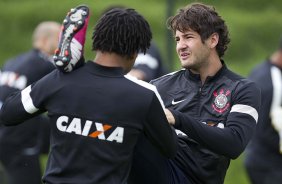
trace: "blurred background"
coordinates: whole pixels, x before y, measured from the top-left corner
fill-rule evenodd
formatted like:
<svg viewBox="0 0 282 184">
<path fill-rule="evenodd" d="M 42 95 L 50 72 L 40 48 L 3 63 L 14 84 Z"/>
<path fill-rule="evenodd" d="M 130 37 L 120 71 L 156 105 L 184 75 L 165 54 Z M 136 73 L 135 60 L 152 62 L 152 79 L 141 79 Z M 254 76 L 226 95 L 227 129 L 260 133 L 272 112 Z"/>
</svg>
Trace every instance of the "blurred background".
<svg viewBox="0 0 282 184">
<path fill-rule="evenodd" d="M 175 0 L 82 0 L 0 0 L 0 68 L 6 60 L 30 49 L 31 47 L 31 36 L 34 29 L 37 24 L 42 21 L 51 20 L 62 22 L 66 14 L 71 8 L 81 4 L 85 4 L 89 6 L 91 10 L 91 16 L 87 36 L 85 51 L 85 55 L 86 59 L 94 59 L 94 54 L 91 50 L 91 34 L 96 21 L 103 11 L 110 6 L 119 5 L 134 8 L 146 18 L 150 24 L 153 32 L 153 38 L 156 44 L 160 49 L 165 66 L 171 71 L 181 69 L 175 51 L 175 44 L 171 34 L 166 27 L 166 19 L 171 15 L 175 14 L 177 9 L 195 1 Z M 278 47 L 278 43 L 282 33 L 282 9 L 281 11 L 282 4 L 281 0 L 214 0 L 203 0 L 197 2 L 202 2 L 211 5 L 213 5 L 226 22 L 230 32 L 231 42 L 225 55 L 224 59 L 228 67 L 243 76 L 247 76 L 251 69 L 266 58 Z M 244 153 L 237 159 L 232 161 L 226 177 L 225 184 L 248 184 L 249 182 L 242 163 L 244 158 Z M 42 157 L 42 162 L 45 162 L 46 158 Z"/>
</svg>

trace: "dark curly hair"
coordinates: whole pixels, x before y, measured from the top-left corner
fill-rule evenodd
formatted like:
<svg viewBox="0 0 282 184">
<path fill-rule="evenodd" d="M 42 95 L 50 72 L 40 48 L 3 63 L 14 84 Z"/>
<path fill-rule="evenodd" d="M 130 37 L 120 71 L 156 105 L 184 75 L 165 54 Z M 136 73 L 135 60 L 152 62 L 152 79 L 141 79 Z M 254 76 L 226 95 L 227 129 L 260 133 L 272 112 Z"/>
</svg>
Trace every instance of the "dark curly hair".
<svg viewBox="0 0 282 184">
<path fill-rule="evenodd" d="M 168 29 L 172 30 L 175 35 L 176 30 L 183 32 L 187 31 L 190 29 L 198 33 L 201 37 L 203 43 L 208 37 L 214 33 L 218 33 L 219 37 L 219 42 L 216 47 L 217 52 L 220 58 L 222 57 L 227 49 L 227 46 L 230 41 L 229 34 L 227 27 L 224 20 L 219 16 L 214 7 L 206 5 L 199 3 L 193 3 L 178 10 L 178 14 L 169 18 L 167 22 Z"/>
<path fill-rule="evenodd" d="M 138 13 L 134 9 L 122 8 L 113 8 L 102 15 L 94 29 L 92 38 L 93 42 L 92 46 L 92 50 L 98 50 L 104 52 L 112 52 L 123 56 L 132 57 L 132 55 L 138 53 L 139 51 L 145 53 L 148 48 L 149 48 L 152 35 L 148 22 Z"/>
</svg>

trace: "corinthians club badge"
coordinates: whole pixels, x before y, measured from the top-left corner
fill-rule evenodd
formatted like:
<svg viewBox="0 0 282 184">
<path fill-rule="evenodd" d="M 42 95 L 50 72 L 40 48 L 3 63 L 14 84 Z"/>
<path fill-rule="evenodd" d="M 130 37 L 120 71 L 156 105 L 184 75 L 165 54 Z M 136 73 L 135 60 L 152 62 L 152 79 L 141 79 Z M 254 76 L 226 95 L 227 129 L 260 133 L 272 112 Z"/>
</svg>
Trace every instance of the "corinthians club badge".
<svg viewBox="0 0 282 184">
<path fill-rule="evenodd" d="M 214 110 L 220 113 L 222 113 L 226 111 L 230 105 L 228 97 L 230 94 L 230 90 L 226 90 L 226 91 L 223 89 L 222 88 L 219 92 L 219 93 L 216 91 L 214 91 L 213 96 L 215 97 L 213 102 L 212 106 Z"/>
</svg>

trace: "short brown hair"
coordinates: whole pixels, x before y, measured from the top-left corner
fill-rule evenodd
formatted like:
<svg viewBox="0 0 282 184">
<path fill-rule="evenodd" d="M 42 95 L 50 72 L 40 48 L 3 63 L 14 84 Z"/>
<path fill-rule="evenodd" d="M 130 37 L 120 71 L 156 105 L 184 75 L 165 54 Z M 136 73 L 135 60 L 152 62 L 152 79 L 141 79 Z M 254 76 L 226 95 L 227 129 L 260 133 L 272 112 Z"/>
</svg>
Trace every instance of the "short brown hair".
<svg viewBox="0 0 282 184">
<path fill-rule="evenodd" d="M 227 49 L 227 46 L 230 41 L 229 34 L 227 27 L 224 20 L 219 16 L 214 7 L 206 5 L 199 3 L 193 3 L 178 10 L 178 13 L 174 16 L 170 17 L 167 21 L 167 25 L 170 30 L 175 34 L 176 30 L 183 32 L 187 31 L 190 29 L 197 32 L 200 35 L 203 42 L 211 35 L 214 33 L 218 33 L 219 37 L 219 42 L 216 47 L 217 52 L 220 58 L 222 57 Z"/>
</svg>

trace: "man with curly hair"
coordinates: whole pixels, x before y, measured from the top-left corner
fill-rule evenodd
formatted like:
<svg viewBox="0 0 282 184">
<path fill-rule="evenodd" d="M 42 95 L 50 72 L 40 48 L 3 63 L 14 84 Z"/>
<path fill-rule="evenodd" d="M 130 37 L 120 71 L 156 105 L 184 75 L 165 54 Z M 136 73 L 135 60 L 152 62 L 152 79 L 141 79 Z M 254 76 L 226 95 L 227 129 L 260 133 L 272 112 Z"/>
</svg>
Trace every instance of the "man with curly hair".
<svg viewBox="0 0 282 184">
<path fill-rule="evenodd" d="M 138 13 L 134 10 L 117 8 L 107 12 L 99 19 L 94 29 L 92 37 L 93 41 L 92 48 L 96 53 L 95 60 L 80 64 L 78 69 L 72 71 L 79 62 L 77 58 L 83 58 L 81 53 L 85 35 L 85 27 L 87 23 L 87 7 L 79 5 L 76 9 L 72 9 L 65 19 L 58 50 L 55 54 L 57 70 L 49 74 L 40 80 L 7 99 L 3 105 L 0 114 L 1 122 L 8 126 L 17 124 L 40 113 L 47 111 L 50 118 L 51 134 L 51 148 L 43 181 L 46 184 L 62 183 L 67 184 L 126 184 L 131 166 L 133 151 L 139 137 L 143 132 L 146 136 L 163 156 L 172 158 L 176 152 L 176 134 L 169 124 L 164 112 L 158 93 L 153 85 L 125 76 L 131 69 L 139 51 L 144 52 L 149 48 L 152 35 L 148 22 Z M 78 57 L 71 57 L 77 54 Z"/>
</svg>

